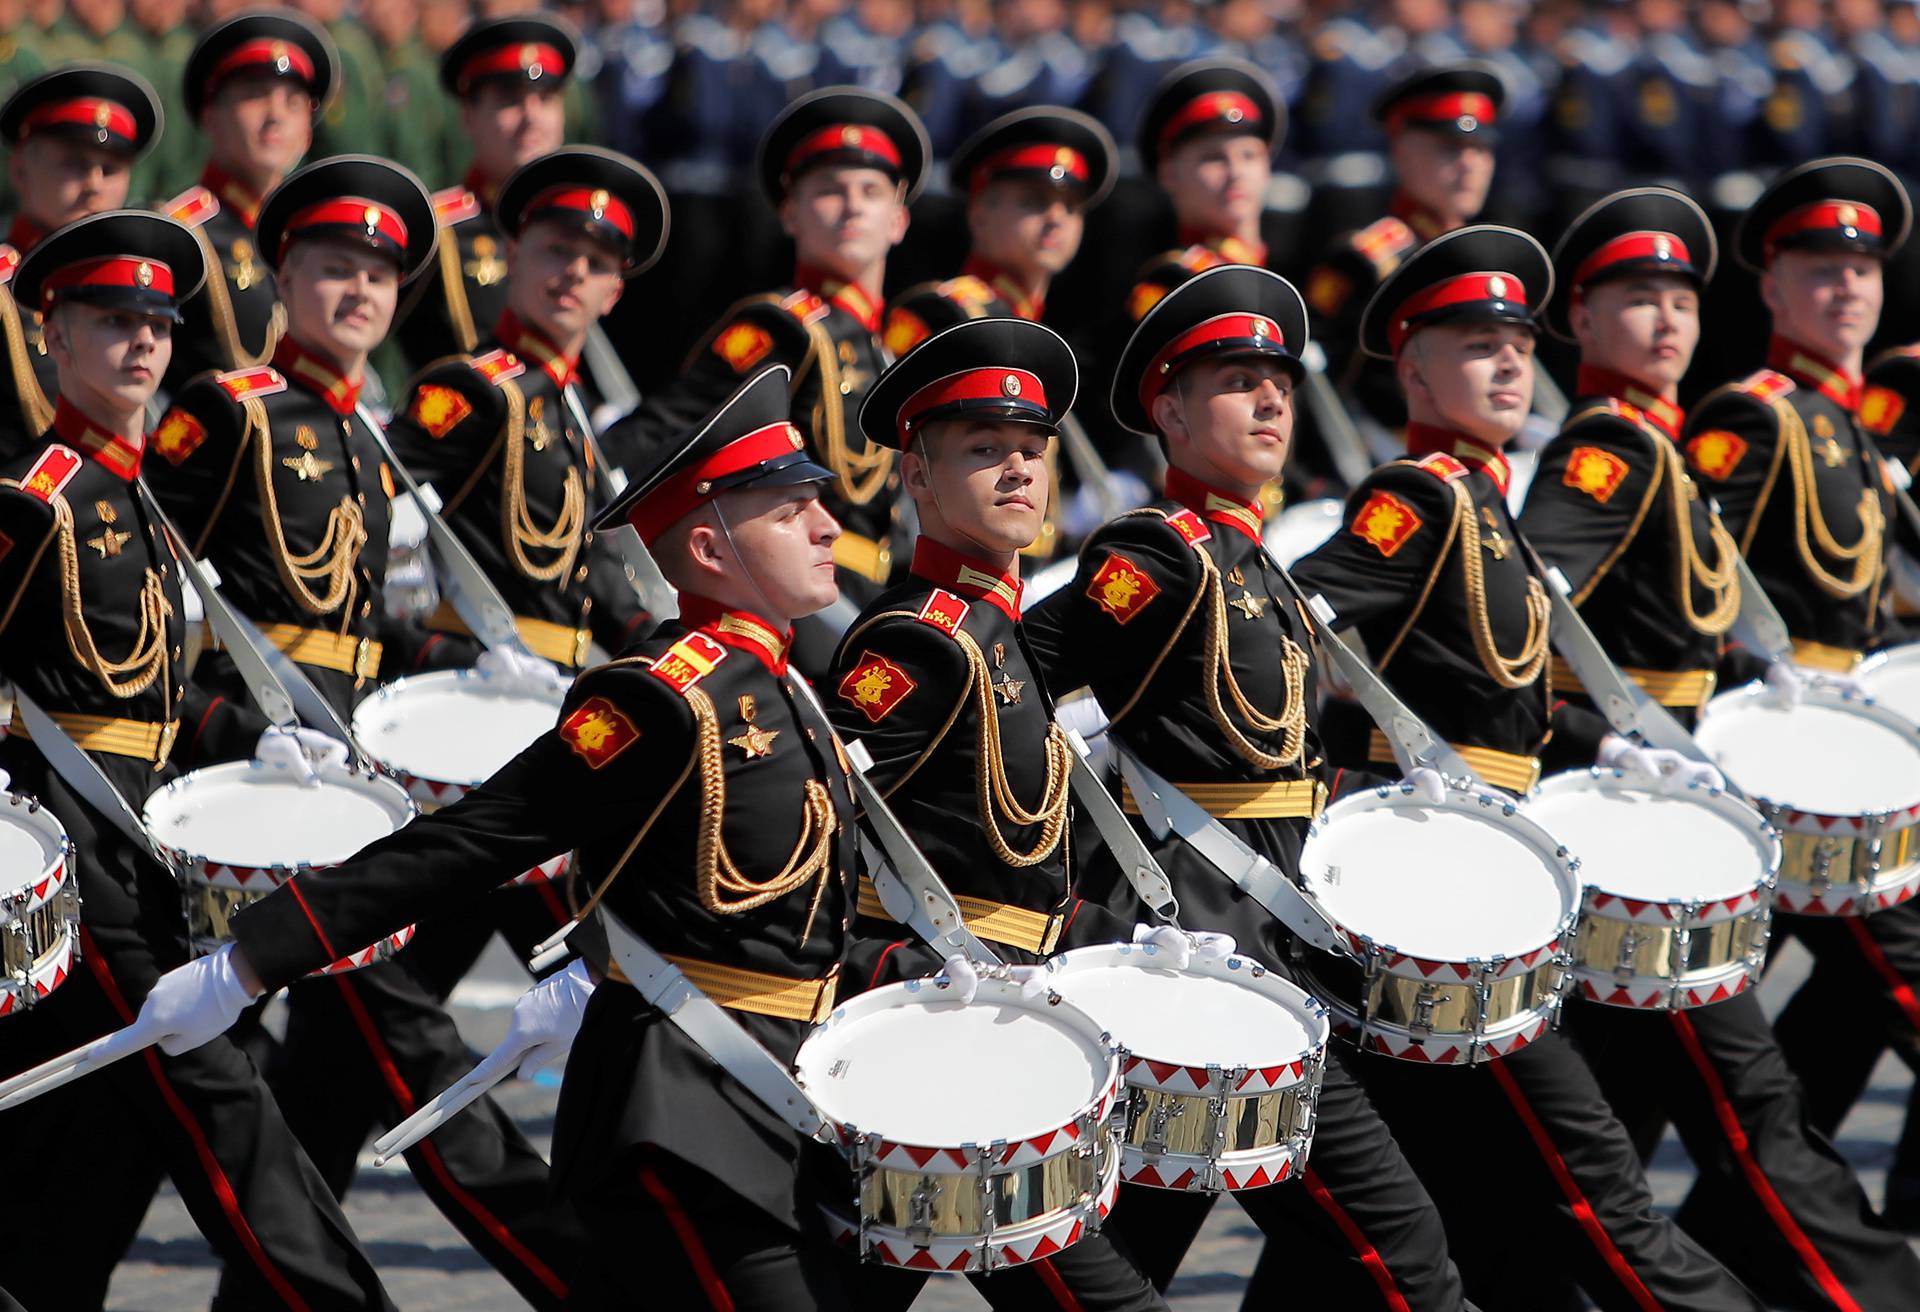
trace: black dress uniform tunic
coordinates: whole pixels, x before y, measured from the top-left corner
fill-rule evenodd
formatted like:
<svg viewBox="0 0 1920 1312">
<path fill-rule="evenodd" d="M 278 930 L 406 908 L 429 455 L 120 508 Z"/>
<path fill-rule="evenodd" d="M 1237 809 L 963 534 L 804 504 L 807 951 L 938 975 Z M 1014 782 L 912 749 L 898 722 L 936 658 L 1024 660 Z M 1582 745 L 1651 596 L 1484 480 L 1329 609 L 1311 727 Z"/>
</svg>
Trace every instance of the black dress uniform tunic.
<svg viewBox="0 0 1920 1312">
<path fill-rule="evenodd" d="M 175 334 L 174 353 L 167 379 L 169 390 L 179 392 L 187 382 L 206 370 L 232 370 L 263 364 L 271 358 L 284 326 L 284 311 L 279 305 L 271 254 L 258 250 L 253 230 L 262 198 L 209 162 L 198 184 L 158 207 L 161 212 L 194 229 L 200 239 L 209 272 L 208 285 L 183 307 L 184 321 Z"/>
<path fill-rule="evenodd" d="M 482 339 L 505 309 L 508 274 L 505 238 L 493 213 L 492 202 L 498 186 L 488 186 L 472 170 L 462 184 L 437 191 L 432 197 L 440 234 L 435 266 L 408 293 L 393 335 L 410 372 L 421 371 L 452 351 L 478 353 Z"/>
<path fill-rule="evenodd" d="M 1783 1306 L 1897 1306 L 1920 1274 L 1905 1237 L 1879 1227 L 1860 1185 L 1829 1139 L 1809 1125 L 1803 1096 L 1752 990 L 1700 1009 L 1651 1013 L 1576 1000 L 1568 1017 L 1614 1109 L 1649 1159 L 1666 1120 L 1672 1118 L 1701 1176 L 1682 1224 L 1756 1291 Z M 1520 525 L 1543 559 L 1566 574 L 1575 603 L 1612 658 L 1686 723 L 1715 684 L 1725 630 L 1740 605 L 1734 543 L 1686 470 L 1678 441 L 1684 417 L 1678 408 L 1619 374 L 1583 366 L 1574 411 L 1560 434 L 1543 450 Z M 1576 695 L 1577 683 L 1556 659 L 1556 691 Z"/>
<path fill-rule="evenodd" d="M 43 233 L 23 217 L 15 216 L 5 243 L 0 243 L 0 353 L 0 444 L 0 458 L 16 455 L 36 445 L 36 439 L 52 421 L 52 401 L 57 395 L 57 378 L 51 357 L 46 352 L 35 307 L 18 307 L 9 288 L 19 262 Z"/>
</svg>

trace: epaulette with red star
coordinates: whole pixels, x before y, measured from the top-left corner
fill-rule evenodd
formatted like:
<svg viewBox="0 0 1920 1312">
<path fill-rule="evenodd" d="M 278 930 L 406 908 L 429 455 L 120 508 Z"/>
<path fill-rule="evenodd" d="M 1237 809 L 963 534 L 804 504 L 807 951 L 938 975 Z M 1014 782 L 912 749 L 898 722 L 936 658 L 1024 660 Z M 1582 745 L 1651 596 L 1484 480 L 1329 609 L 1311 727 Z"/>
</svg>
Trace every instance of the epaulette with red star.
<svg viewBox="0 0 1920 1312">
<path fill-rule="evenodd" d="M 829 305 L 817 295 L 801 288 L 779 301 L 781 308 L 803 324 L 813 324 L 829 314 Z"/>
<path fill-rule="evenodd" d="M 496 386 L 525 372 L 525 365 L 517 356 L 503 348 L 497 348 L 471 359 L 470 366 L 491 384 Z"/>
<path fill-rule="evenodd" d="M 284 376 L 272 367 L 263 365 L 216 374 L 214 381 L 235 399 L 242 401 L 272 395 L 286 390 L 288 384 Z"/>
<path fill-rule="evenodd" d="M 444 227 L 450 227 L 480 214 L 483 208 L 477 195 L 466 187 L 456 185 L 433 193 L 432 202 L 437 222 Z"/>
<path fill-rule="evenodd" d="M 1767 404 L 1792 392 L 1796 385 L 1790 377 L 1773 370 L 1763 368 L 1732 384 L 1732 389 L 1752 396 L 1763 404 Z"/>
<path fill-rule="evenodd" d="M 213 192 L 201 185 L 196 185 L 158 207 L 169 217 L 189 227 L 199 227 L 219 212 L 220 204 Z"/>
</svg>

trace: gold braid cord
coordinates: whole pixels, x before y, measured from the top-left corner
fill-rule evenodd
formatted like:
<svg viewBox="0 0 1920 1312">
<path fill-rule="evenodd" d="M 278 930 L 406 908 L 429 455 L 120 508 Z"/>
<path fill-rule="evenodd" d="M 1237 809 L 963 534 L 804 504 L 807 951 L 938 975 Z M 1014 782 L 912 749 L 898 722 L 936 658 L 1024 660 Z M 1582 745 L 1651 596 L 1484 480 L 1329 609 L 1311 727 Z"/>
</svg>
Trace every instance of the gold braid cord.
<svg viewBox="0 0 1920 1312">
<path fill-rule="evenodd" d="M 501 507 L 503 541 L 517 568 L 529 578 L 541 581 L 560 580 L 563 587 L 582 546 L 585 496 L 578 470 L 570 466 L 564 479 L 562 506 L 551 528 L 543 530 L 534 525 L 526 501 L 524 431 L 526 402 L 523 390 L 510 380 L 500 385 L 508 404 L 508 431 L 504 447 Z M 560 553 L 546 564 L 537 565 L 529 558 L 529 550 Z"/>
<path fill-rule="evenodd" d="M 78 553 L 72 509 L 63 496 L 53 500 L 61 575 L 63 621 L 68 645 L 77 661 L 96 676 L 113 697 L 126 700 L 142 694 L 159 679 L 164 695 L 171 696 L 167 622 L 173 611 L 159 576 L 150 567 L 144 571 L 138 602 L 141 625 L 129 657 L 119 661 L 108 661 L 99 650 L 85 618 L 84 603 L 80 586 Z"/>
<path fill-rule="evenodd" d="M 16 303 L 7 289 L 0 285 L 0 334 L 4 339 L 7 365 L 14 379 L 18 404 L 25 432 L 36 434 L 42 432 L 52 424 L 53 408 L 44 396 L 33 368 L 31 352 Z"/>
<path fill-rule="evenodd" d="M 268 546 L 284 585 L 301 607 L 317 617 L 341 609 L 343 624 L 350 622 L 358 587 L 356 565 L 368 537 L 361 508 L 348 496 L 329 512 L 327 528 L 319 546 L 307 555 L 293 556 L 287 544 L 274 489 L 274 446 L 263 403 L 256 400 L 245 401 L 250 436 L 257 452 L 256 473 Z M 323 581 L 324 591 L 316 592 L 309 584 L 315 580 Z"/>
<path fill-rule="evenodd" d="M 1307 653 L 1282 634 L 1280 656 L 1285 686 L 1285 708 L 1279 717 L 1267 716 L 1252 705 L 1232 672 L 1224 591 L 1217 564 L 1205 550 L 1196 550 L 1205 578 L 1203 585 L 1210 602 L 1207 627 L 1203 640 L 1204 684 L 1210 716 L 1235 752 L 1254 767 L 1270 771 L 1292 765 L 1299 761 L 1305 742 L 1305 676 L 1310 662 Z M 1221 698 L 1222 685 L 1240 714 L 1259 732 L 1283 734 L 1279 754 L 1261 751 L 1232 721 Z"/>
<path fill-rule="evenodd" d="M 976 774 L 976 806 L 990 845 L 1001 862 L 1015 868 L 1033 867 L 1051 855 L 1059 843 L 1066 824 L 1071 756 L 1063 729 L 1049 722 L 1045 744 L 1047 776 L 1039 806 L 1030 812 L 1014 796 L 1006 776 L 999 720 L 991 689 L 991 676 L 978 642 L 963 630 L 953 633 L 966 658 L 969 670 L 969 689 L 975 701 L 979 723 Z M 1024 853 L 1014 851 L 1000 829 L 999 815 L 1017 826 L 1042 825 L 1042 831 L 1034 846 Z"/>
<path fill-rule="evenodd" d="M 1501 655 L 1496 646 L 1487 605 L 1480 536 L 1471 497 L 1462 483 L 1451 483 L 1455 498 L 1455 521 L 1460 541 L 1468 621 L 1479 658 L 1486 673 L 1500 686 L 1514 690 L 1536 682 L 1547 659 L 1550 603 L 1541 581 L 1529 574 L 1527 592 L 1528 630 L 1520 653 L 1511 659 Z"/>
<path fill-rule="evenodd" d="M 1692 532 L 1692 505 L 1699 500 L 1699 490 L 1686 471 L 1682 457 L 1670 441 L 1659 444 L 1674 491 L 1670 499 L 1673 510 L 1677 594 L 1681 613 L 1695 632 L 1711 638 L 1725 634 L 1739 614 L 1741 602 L 1738 580 L 1739 550 L 1716 513 L 1709 516 L 1710 538 L 1716 561 L 1709 567 Z M 1713 597 L 1711 609 L 1703 616 L 1693 602 L 1695 585 Z"/>
<path fill-rule="evenodd" d="M 437 251 L 437 268 L 448 318 L 456 346 L 463 352 L 473 352 L 478 340 L 476 328 L 465 289 L 459 240 L 455 228 L 446 225 L 440 229 Z"/>
<path fill-rule="evenodd" d="M 271 312 L 265 340 L 259 352 L 249 352 L 239 338 L 239 331 L 225 274 L 225 266 L 203 228 L 194 228 L 194 234 L 200 246 L 208 274 L 205 285 L 216 333 L 222 352 L 227 358 L 226 368 L 233 369 L 257 366 L 270 360 L 285 329 L 285 308 L 277 300 Z"/>
<path fill-rule="evenodd" d="M 728 852 L 722 832 L 725 807 L 725 787 L 720 728 L 710 697 L 695 687 L 685 694 L 696 721 L 696 749 L 701 791 L 701 804 L 696 851 L 696 882 L 702 906 L 716 915 L 733 915 L 750 911 L 784 896 L 810 882 L 816 883 L 801 941 L 810 936 L 819 905 L 832 872 L 832 839 L 839 826 L 829 791 L 819 779 L 806 780 L 801 833 L 783 869 L 764 880 L 752 879 L 737 867 Z"/>
<path fill-rule="evenodd" d="M 1794 541 L 1810 579 L 1832 598 L 1845 599 L 1860 595 L 1877 581 L 1881 567 L 1883 516 L 1878 496 L 1870 485 L 1862 491 L 1858 511 L 1862 532 L 1857 542 L 1845 548 L 1835 539 L 1820 510 L 1810 440 L 1797 411 L 1783 402 L 1773 403 L 1781 416 L 1789 466 L 1794 484 Z M 1828 556 L 1851 565 L 1851 578 L 1843 578 L 1826 568 L 1815 551 L 1815 546 Z"/>
<path fill-rule="evenodd" d="M 861 434 L 859 451 L 853 450 L 848 440 L 844 383 L 834 341 L 822 323 L 804 324 L 811 343 L 813 361 L 820 375 L 820 399 L 816 404 L 812 418 L 813 443 L 826 466 L 835 476 L 839 494 L 851 505 L 866 505 L 882 490 L 892 472 L 895 451 L 873 444 Z M 804 376 L 804 364 L 793 380 L 792 389 L 796 394 Z"/>
</svg>

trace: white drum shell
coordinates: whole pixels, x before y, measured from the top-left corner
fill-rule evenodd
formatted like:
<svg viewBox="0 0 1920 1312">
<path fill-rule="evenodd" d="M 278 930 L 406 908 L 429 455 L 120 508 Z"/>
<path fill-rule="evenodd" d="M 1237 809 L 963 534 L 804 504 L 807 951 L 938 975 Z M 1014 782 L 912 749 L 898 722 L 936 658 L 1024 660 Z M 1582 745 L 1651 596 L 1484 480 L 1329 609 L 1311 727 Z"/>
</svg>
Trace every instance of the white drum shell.
<svg viewBox="0 0 1920 1312">
<path fill-rule="evenodd" d="M 34 799 L 8 792 L 0 812 L 0 958 L 0 1017 L 29 1008 L 65 982 L 78 955 L 79 898 L 72 843 L 60 821 Z"/>
</svg>

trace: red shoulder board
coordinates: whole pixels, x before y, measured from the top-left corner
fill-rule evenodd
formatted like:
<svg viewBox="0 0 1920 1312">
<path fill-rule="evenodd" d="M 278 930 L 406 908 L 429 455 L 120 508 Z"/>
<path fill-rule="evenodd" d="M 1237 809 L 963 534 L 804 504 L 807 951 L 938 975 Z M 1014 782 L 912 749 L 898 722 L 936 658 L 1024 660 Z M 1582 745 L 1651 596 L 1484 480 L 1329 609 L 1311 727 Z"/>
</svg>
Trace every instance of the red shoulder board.
<svg viewBox="0 0 1920 1312">
<path fill-rule="evenodd" d="M 677 642 L 649 668 L 651 673 L 683 696 L 717 667 L 728 655 L 727 649 L 715 639 L 702 632 L 696 631 L 688 634 Z"/>
<path fill-rule="evenodd" d="M 215 382 L 237 400 L 247 400 L 279 393 L 287 389 L 286 379 L 277 371 L 269 366 L 256 366 L 217 374 Z"/>
<path fill-rule="evenodd" d="M 1416 242 L 1415 234 L 1401 219 L 1389 216 L 1357 231 L 1351 241 L 1354 250 L 1373 265 L 1380 276 L 1384 277 L 1398 266 L 1401 258 Z"/>
<path fill-rule="evenodd" d="M 49 504 L 74 477 L 84 461 L 79 453 L 60 443 L 50 443 L 20 481 L 20 486 L 23 491 Z"/>
<path fill-rule="evenodd" d="M 1166 516 L 1166 522 L 1191 546 L 1197 547 L 1211 537 L 1211 532 L 1201 518 L 1191 510 L 1184 509 Z"/>
<path fill-rule="evenodd" d="M 20 252 L 10 244 L 0 244 L 0 286 L 10 281 L 22 258 Z"/>
<path fill-rule="evenodd" d="M 169 217 L 189 227 L 199 227 L 220 211 L 219 200 L 207 187 L 197 185 L 161 205 L 159 209 Z"/>
<path fill-rule="evenodd" d="M 497 348 L 482 355 L 474 357 L 470 362 L 471 367 L 491 384 L 497 386 L 503 382 L 519 376 L 525 372 L 525 365 L 518 357 L 503 348 Z"/>
<path fill-rule="evenodd" d="M 921 622 L 951 635 L 957 633 L 970 609 L 970 603 L 950 592 L 940 589 L 934 589 L 921 608 L 917 617 Z"/>
<path fill-rule="evenodd" d="M 1784 374 L 1768 369 L 1761 369 L 1734 384 L 1735 389 L 1750 395 L 1764 404 L 1769 403 L 1792 392 L 1796 388 L 1793 380 Z"/>
<path fill-rule="evenodd" d="M 812 292 L 802 289 L 789 295 L 780 302 L 780 307 L 802 323 L 811 324 L 825 317 L 829 312 L 828 304 Z"/>
<path fill-rule="evenodd" d="M 433 193 L 432 201 L 436 219 L 441 226 L 452 226 L 479 214 L 482 208 L 478 198 L 471 190 L 457 185 Z"/>
<path fill-rule="evenodd" d="M 1469 471 L 1464 464 L 1454 457 L 1444 453 L 1435 453 L 1422 458 L 1415 463 L 1417 467 L 1447 483 L 1466 477 Z"/>
</svg>

